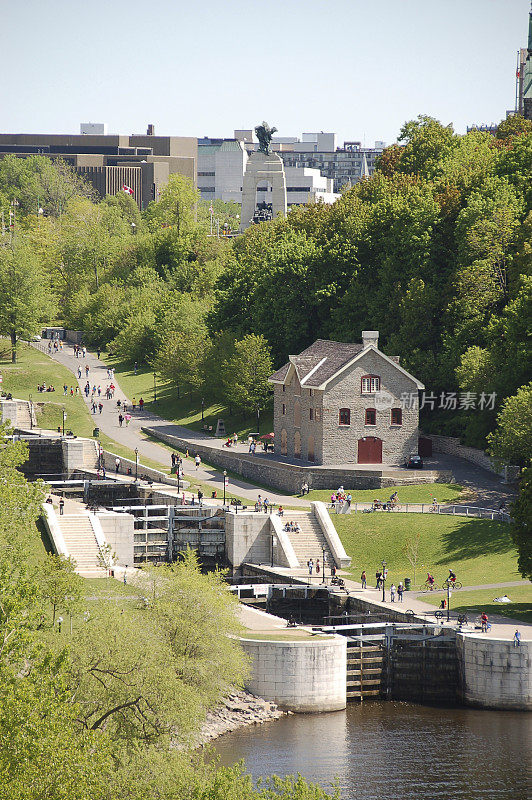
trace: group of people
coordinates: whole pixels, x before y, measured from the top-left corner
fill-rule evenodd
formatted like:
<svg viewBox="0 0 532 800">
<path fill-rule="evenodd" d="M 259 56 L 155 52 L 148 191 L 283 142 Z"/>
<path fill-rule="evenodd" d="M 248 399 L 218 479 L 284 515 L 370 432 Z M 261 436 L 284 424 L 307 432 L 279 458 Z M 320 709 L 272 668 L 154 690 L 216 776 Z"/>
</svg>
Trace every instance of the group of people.
<svg viewBox="0 0 532 800">
<path fill-rule="evenodd" d="M 63 344 L 62 340 L 54 339 L 53 342 L 51 341 L 48 342 L 48 353 L 51 354 L 53 349 L 54 352 L 62 351 L 63 349 Z"/>
<path fill-rule="evenodd" d="M 47 392 L 55 392 L 55 389 L 53 385 L 48 386 L 43 382 L 43 383 L 38 385 L 36 390 L 40 393 Z"/>
<path fill-rule="evenodd" d="M 393 510 L 396 506 L 398 502 L 398 493 L 399 492 L 395 491 L 388 500 L 383 502 L 379 499 L 374 499 L 372 502 L 372 510 L 382 510 L 389 511 Z"/>
<path fill-rule="evenodd" d="M 87 354 L 86 346 L 82 346 L 75 344 L 73 347 L 74 354 L 76 358 L 80 358 L 81 357 L 85 358 Z"/>
<path fill-rule="evenodd" d="M 285 525 L 283 529 L 286 532 L 291 532 L 298 533 L 302 530 L 301 529 L 298 523 L 293 521 L 288 521 Z"/>
<path fill-rule="evenodd" d="M 331 494 L 331 504 L 336 505 L 337 503 L 342 504 L 347 503 L 348 506 L 350 506 L 352 501 L 352 495 L 348 492 L 346 493 L 343 486 L 340 486 L 337 491 Z M 307 491 L 308 493 L 308 486 Z"/>
<path fill-rule="evenodd" d="M 307 563 L 308 570 L 309 574 L 311 577 L 315 568 L 315 572 L 317 576 L 318 574 L 319 576 L 321 567 L 320 566 L 320 560 L 321 559 L 317 558 L 315 564 L 312 558 L 310 558 Z"/>
<path fill-rule="evenodd" d="M 264 509 L 265 513 L 271 512 L 271 504 L 267 496 L 263 498 L 259 493 L 257 500 L 255 504 L 255 511 L 259 512 Z M 284 509 L 283 512 L 284 514 Z"/>
</svg>

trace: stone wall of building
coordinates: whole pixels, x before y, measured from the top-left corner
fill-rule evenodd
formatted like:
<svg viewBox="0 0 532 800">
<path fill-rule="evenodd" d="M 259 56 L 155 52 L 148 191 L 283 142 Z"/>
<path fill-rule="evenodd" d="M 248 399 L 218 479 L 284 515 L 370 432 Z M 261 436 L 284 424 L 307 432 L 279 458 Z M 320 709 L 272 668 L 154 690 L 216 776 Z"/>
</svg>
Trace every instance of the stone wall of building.
<svg viewBox="0 0 532 800">
<path fill-rule="evenodd" d="M 283 641 L 242 639 L 241 643 L 245 652 L 251 657 L 252 663 L 251 674 L 246 687 L 251 692 L 267 700 L 273 701 L 283 709 L 305 713 L 335 711 L 345 709 L 346 705 L 346 678 L 347 640 L 339 635 L 322 640 L 291 642 Z"/>
</svg>

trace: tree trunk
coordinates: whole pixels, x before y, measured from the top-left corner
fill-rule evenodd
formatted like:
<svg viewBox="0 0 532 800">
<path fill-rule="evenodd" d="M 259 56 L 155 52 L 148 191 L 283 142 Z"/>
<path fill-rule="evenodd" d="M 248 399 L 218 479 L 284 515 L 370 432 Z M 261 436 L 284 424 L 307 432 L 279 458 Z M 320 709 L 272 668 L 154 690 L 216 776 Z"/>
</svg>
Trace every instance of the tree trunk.
<svg viewBox="0 0 532 800">
<path fill-rule="evenodd" d="M 13 330 L 10 335 L 11 340 L 12 356 L 12 363 L 16 363 L 17 361 L 17 336 L 16 334 Z"/>
</svg>

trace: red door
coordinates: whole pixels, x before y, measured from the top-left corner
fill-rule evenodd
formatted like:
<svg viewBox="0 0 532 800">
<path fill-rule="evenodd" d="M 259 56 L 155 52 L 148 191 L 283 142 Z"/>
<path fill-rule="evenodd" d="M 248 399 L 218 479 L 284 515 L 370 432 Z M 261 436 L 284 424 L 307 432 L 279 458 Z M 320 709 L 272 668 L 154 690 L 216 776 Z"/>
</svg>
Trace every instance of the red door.
<svg viewBox="0 0 532 800">
<path fill-rule="evenodd" d="M 359 464 L 378 464 L 382 463 L 382 440 L 377 437 L 365 437 L 358 440 L 358 458 L 357 460 Z"/>
</svg>

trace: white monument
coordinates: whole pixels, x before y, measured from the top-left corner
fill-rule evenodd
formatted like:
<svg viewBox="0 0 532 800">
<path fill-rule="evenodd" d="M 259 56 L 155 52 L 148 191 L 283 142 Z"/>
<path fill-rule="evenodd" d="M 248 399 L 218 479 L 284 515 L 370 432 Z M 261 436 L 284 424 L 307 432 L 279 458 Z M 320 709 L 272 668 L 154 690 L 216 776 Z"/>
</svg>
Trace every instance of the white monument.
<svg viewBox="0 0 532 800">
<path fill-rule="evenodd" d="M 241 231 L 251 226 L 256 209 L 256 198 L 257 186 L 265 181 L 272 184 L 272 217 L 275 218 L 279 213 L 286 217 L 287 205 L 286 180 L 283 161 L 278 155 L 272 152 L 270 144 L 275 128 L 270 129 L 267 123 L 263 121 L 262 125 L 256 127 L 255 131 L 259 140 L 259 150 L 252 153 L 249 157 L 243 179 L 242 203 L 241 212 Z"/>
</svg>

